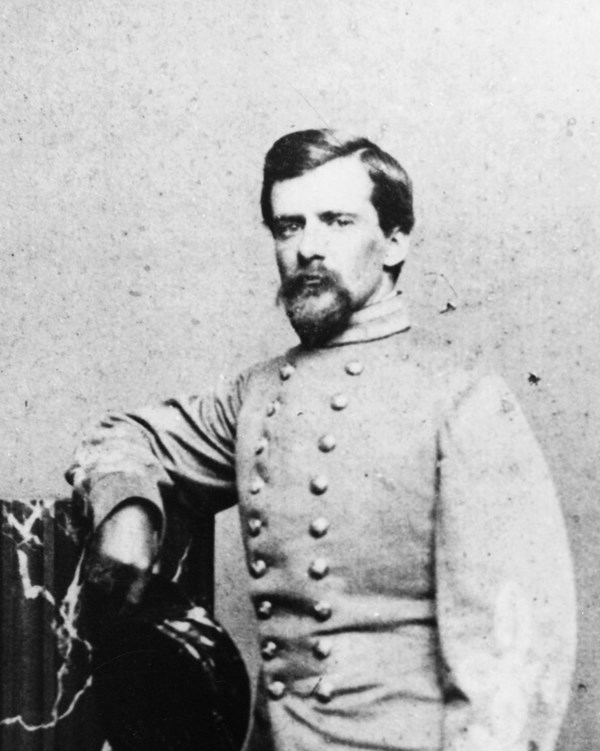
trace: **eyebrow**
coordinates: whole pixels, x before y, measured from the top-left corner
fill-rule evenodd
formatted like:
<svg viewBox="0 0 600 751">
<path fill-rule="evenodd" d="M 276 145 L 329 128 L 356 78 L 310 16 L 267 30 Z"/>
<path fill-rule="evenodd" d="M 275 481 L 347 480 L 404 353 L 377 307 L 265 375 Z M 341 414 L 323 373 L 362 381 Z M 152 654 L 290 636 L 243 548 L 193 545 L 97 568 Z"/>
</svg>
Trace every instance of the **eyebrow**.
<svg viewBox="0 0 600 751">
<path fill-rule="evenodd" d="M 280 214 L 282 215 L 277 215 L 273 217 L 273 221 L 278 223 L 291 222 L 299 222 L 304 221 L 304 216 L 299 214 L 298 215 L 294 215 Z"/>
<path fill-rule="evenodd" d="M 328 221 L 334 220 L 341 217 L 347 217 L 356 219 L 359 216 L 356 213 L 348 211 L 327 211 L 319 214 L 319 218 L 323 220 Z"/>
<path fill-rule="evenodd" d="M 328 210 L 318 214 L 319 219 L 327 223 L 334 221 L 339 218 L 344 217 L 354 219 L 358 219 L 358 214 L 350 211 L 336 211 Z M 283 225 L 293 223 L 303 224 L 306 220 L 306 217 L 302 214 L 281 214 L 273 217 L 273 225 Z"/>
<path fill-rule="evenodd" d="M 328 210 L 318 214 L 318 218 L 325 220 L 332 220 L 341 217 L 357 218 L 359 214 L 349 211 L 336 211 Z M 276 222 L 294 222 L 303 221 L 306 217 L 302 214 L 281 214 L 274 216 L 273 220 Z"/>
</svg>

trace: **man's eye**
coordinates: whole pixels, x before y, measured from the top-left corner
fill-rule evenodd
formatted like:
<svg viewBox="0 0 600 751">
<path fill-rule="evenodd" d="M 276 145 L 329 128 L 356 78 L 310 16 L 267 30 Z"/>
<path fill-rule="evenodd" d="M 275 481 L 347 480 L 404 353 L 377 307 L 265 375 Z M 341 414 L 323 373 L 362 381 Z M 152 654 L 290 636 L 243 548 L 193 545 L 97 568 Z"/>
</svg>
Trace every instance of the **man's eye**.
<svg viewBox="0 0 600 751">
<path fill-rule="evenodd" d="M 355 223 L 351 217 L 337 216 L 333 216 L 326 222 L 331 226 L 342 228 L 347 227 Z"/>
<path fill-rule="evenodd" d="M 275 236 L 279 239 L 286 239 L 292 237 L 300 228 L 300 224 L 297 222 L 288 222 L 286 223 L 280 223 L 276 224 L 275 229 Z"/>
</svg>

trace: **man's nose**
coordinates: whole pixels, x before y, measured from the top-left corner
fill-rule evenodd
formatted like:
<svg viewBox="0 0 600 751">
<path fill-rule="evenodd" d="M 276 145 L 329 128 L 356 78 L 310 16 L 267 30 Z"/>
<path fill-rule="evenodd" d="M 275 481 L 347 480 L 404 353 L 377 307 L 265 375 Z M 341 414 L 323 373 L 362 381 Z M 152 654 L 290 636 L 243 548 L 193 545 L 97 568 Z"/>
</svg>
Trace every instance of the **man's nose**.
<svg viewBox="0 0 600 751">
<path fill-rule="evenodd" d="M 315 260 L 323 260 L 325 256 L 325 242 L 318 228 L 307 224 L 303 229 L 297 248 L 298 261 L 300 265 L 308 265 Z"/>
</svg>

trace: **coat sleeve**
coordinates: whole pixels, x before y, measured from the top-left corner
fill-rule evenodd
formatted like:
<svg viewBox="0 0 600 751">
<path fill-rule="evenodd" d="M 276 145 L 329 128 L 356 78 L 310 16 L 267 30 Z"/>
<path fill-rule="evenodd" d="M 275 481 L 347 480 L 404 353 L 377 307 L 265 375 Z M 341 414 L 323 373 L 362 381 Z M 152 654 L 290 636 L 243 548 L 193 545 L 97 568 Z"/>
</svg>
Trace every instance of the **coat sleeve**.
<svg viewBox="0 0 600 751">
<path fill-rule="evenodd" d="M 235 454 L 236 422 L 242 399 L 243 381 L 243 377 L 203 398 L 196 396 L 170 400 L 129 413 L 110 414 L 92 428 L 76 452 L 74 463 L 66 473 L 66 478 L 73 486 L 75 492 L 90 505 L 96 527 L 120 502 L 131 498 L 142 498 L 152 503 L 163 515 L 163 500 L 175 491 L 185 502 L 205 512 L 216 512 L 236 503 L 235 478 Z"/>
<path fill-rule="evenodd" d="M 537 443 L 515 399 L 501 380 L 494 376 L 484 376 L 447 411 L 440 433 L 438 473 L 438 505 L 435 542 L 437 613 L 445 690 L 444 751 L 550 751 L 554 748 L 568 699 L 575 649 L 575 605 L 573 575 L 564 522 L 549 472 Z"/>
</svg>

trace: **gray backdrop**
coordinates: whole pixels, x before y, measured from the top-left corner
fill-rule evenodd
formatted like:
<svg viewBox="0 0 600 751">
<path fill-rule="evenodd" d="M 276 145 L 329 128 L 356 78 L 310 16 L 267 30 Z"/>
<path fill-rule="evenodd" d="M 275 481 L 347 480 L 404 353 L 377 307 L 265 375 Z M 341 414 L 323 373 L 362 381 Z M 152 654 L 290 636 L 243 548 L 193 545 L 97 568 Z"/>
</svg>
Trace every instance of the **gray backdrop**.
<svg viewBox="0 0 600 751">
<path fill-rule="evenodd" d="M 64 496 L 62 473 L 82 426 L 105 409 L 141 404 L 159 396 L 207 388 L 223 374 L 280 351 L 295 341 L 273 303 L 277 282 L 269 238 L 261 226 L 258 207 L 262 155 L 274 139 L 288 130 L 327 125 L 344 127 L 371 137 L 397 156 L 414 179 L 418 223 L 403 283 L 415 320 L 494 362 L 518 395 L 544 447 L 563 501 L 576 562 L 580 623 L 578 672 L 561 748 L 582 751 L 600 744 L 597 626 L 599 620 L 597 463 L 600 424 L 598 330 L 598 250 L 600 74 L 600 6 L 592 0 L 500 0 L 493 5 L 476 0 L 374 0 L 370 1 L 264 0 L 2 0 L 0 7 L 0 222 L 2 233 L 1 315 L 0 498 Z M 223 619 L 251 653 L 235 512 L 226 512 L 218 527 L 219 608 Z M 441 314 L 450 301 L 456 310 Z"/>
</svg>

